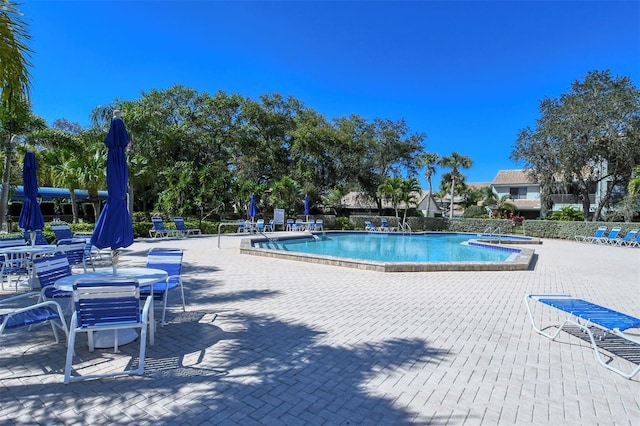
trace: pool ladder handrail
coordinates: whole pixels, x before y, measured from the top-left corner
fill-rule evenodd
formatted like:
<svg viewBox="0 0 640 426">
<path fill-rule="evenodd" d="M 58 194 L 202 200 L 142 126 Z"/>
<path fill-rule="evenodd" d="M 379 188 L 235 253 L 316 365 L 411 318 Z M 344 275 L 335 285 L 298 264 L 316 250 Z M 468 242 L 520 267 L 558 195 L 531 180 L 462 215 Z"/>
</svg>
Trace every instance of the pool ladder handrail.
<svg viewBox="0 0 640 426">
<path fill-rule="evenodd" d="M 492 226 L 489 226 L 483 230 L 483 235 L 486 235 L 488 232 L 489 238 L 489 242 L 493 242 L 493 239 L 494 235 L 497 236 L 497 240 L 499 244 L 501 241 L 501 231 L 500 227 L 492 228 L 490 227 Z"/>
<path fill-rule="evenodd" d="M 412 230 L 410 226 L 407 222 L 401 222 L 403 223 L 398 223 L 398 228 L 403 231 L 402 232 L 403 234 L 406 233 L 412 234 Z"/>
</svg>

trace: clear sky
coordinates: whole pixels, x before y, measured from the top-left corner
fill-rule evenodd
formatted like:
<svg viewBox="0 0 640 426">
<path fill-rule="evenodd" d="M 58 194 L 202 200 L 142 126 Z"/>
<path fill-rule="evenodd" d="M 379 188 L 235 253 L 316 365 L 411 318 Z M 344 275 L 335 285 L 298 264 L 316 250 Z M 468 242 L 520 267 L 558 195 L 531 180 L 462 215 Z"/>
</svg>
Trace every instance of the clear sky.
<svg viewBox="0 0 640 426">
<path fill-rule="evenodd" d="M 628 76 L 640 87 L 640 1 L 186 1 L 27 1 L 20 6 L 32 37 L 32 110 L 50 123 L 59 117 L 88 126 L 91 109 L 118 99 L 133 100 L 149 89 L 163 90 L 177 83 L 211 95 L 220 90 L 228 94 L 239 93 L 257 100 L 261 94 L 274 93 L 294 96 L 329 119 L 355 114 L 368 118 L 405 119 L 413 132 L 425 132 L 425 149 L 443 156 L 455 151 L 473 158 L 473 167 L 463 172 L 469 182 L 491 182 L 499 169 L 521 168 L 508 159 L 520 129 L 535 125 L 540 100 L 568 92 L 570 84 L 594 70 L 610 70 L 614 76 Z"/>
</svg>

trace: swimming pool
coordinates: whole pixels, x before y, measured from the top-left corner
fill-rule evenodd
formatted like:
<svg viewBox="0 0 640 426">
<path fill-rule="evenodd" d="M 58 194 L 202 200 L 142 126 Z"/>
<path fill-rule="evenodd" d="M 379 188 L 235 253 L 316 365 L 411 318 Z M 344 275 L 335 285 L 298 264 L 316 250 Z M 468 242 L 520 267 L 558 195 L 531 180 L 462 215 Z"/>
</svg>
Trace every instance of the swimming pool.
<svg viewBox="0 0 640 426">
<path fill-rule="evenodd" d="M 242 253 L 328 264 L 389 272 L 409 272 L 444 270 L 520 270 L 528 268 L 534 254 L 534 250 L 481 242 L 478 234 L 442 233 L 427 233 L 411 234 L 331 231 L 312 235 L 308 233 L 275 238 L 257 237 L 242 242 L 241 249 Z M 512 243 L 527 243 L 533 239 L 520 237 L 510 238 Z"/>
</svg>

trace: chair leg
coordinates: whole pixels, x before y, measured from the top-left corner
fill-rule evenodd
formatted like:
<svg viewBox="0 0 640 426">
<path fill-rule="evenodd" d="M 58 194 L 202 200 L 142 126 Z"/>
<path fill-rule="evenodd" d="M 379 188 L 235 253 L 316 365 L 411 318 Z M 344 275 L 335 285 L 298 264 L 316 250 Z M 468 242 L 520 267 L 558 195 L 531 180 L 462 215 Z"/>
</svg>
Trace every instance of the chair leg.
<svg viewBox="0 0 640 426">
<path fill-rule="evenodd" d="M 74 352 L 75 341 L 76 333 L 75 329 L 70 330 L 69 338 L 65 366 L 64 380 L 64 384 L 69 384 L 71 377 L 71 369 Z"/>
</svg>

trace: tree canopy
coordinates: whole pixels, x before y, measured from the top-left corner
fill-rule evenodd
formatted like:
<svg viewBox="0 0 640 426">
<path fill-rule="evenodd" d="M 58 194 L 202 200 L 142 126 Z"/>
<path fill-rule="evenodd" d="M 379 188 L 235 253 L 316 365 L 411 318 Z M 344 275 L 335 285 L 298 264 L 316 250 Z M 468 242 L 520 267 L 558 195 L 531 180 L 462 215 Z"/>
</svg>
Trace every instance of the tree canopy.
<svg viewBox="0 0 640 426">
<path fill-rule="evenodd" d="M 540 117 L 534 126 L 521 130 L 511 154 L 512 159 L 523 162 L 542 186 L 542 205 L 545 210 L 551 210 L 550 196 L 561 182 L 565 187 L 564 191 L 576 193 L 581 200 L 585 219 L 589 217 L 589 208 L 592 201 L 597 201 L 597 207 L 593 215 L 594 220 L 600 219 L 603 208 L 608 205 L 613 195 L 625 188 L 632 176 L 634 168 L 640 163 L 640 93 L 628 77 L 613 77 L 609 71 L 591 71 L 583 80 L 575 81 L 568 92 L 557 98 L 544 98 L 540 104 Z M 590 200 L 598 184 L 605 195 L 598 200 Z"/>
</svg>

